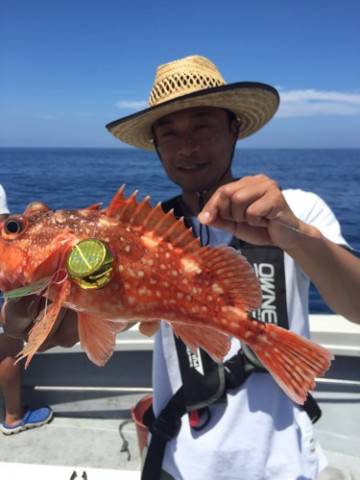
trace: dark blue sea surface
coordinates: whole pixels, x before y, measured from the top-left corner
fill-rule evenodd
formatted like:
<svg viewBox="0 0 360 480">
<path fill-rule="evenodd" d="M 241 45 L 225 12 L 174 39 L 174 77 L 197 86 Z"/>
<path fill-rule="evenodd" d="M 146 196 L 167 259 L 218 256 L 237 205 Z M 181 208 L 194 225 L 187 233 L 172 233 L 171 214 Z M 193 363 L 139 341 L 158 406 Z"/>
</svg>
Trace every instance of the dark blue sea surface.
<svg viewBox="0 0 360 480">
<path fill-rule="evenodd" d="M 0 182 L 7 192 L 9 208 L 13 212 L 22 212 L 30 201 L 41 200 L 54 209 L 63 208 L 79 208 L 101 201 L 107 204 L 120 185 L 126 182 L 128 194 L 137 188 L 143 196 L 150 194 L 154 204 L 178 193 L 178 188 L 167 179 L 155 154 L 131 149 L 94 149 L 0 148 L 1 175 Z M 317 193 L 330 205 L 341 223 L 344 236 L 352 247 L 360 251 L 360 231 L 358 224 L 360 217 L 360 150 L 293 150 L 281 149 L 261 150 L 237 149 L 234 163 L 234 173 L 238 176 L 265 173 L 278 181 L 283 188 L 300 188 Z M 310 312 L 325 312 L 329 311 L 315 291 L 311 289 Z"/>
</svg>

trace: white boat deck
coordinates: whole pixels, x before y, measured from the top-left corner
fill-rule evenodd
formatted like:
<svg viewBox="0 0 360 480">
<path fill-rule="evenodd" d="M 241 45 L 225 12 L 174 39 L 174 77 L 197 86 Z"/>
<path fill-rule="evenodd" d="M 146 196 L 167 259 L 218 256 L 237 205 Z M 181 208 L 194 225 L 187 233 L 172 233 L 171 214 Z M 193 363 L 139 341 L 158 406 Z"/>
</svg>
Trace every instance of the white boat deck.
<svg viewBox="0 0 360 480">
<path fill-rule="evenodd" d="M 27 476 L 39 480 L 51 478 L 63 480 L 86 477 L 90 480 L 120 478 L 124 480 L 140 479 L 140 462 L 134 425 L 130 418 L 130 408 L 143 396 L 151 390 L 151 370 L 152 340 L 144 338 L 134 328 L 118 337 L 116 353 L 105 368 L 101 369 L 92 365 L 77 346 L 67 350 L 57 348 L 37 356 L 24 377 L 26 401 L 31 405 L 46 403 L 51 405 L 56 415 L 49 425 L 9 437 L 0 436 L 0 478 L 18 479 Z M 325 379 L 320 379 L 316 395 L 324 415 L 316 425 L 317 435 L 326 451 L 329 458 L 328 479 L 335 480 L 347 479 L 360 480 L 360 327 L 336 315 L 311 316 L 311 327 L 313 339 L 332 349 L 336 356 L 334 365 Z M 128 443 L 128 451 L 122 451 L 123 443 L 119 428 Z"/>
</svg>

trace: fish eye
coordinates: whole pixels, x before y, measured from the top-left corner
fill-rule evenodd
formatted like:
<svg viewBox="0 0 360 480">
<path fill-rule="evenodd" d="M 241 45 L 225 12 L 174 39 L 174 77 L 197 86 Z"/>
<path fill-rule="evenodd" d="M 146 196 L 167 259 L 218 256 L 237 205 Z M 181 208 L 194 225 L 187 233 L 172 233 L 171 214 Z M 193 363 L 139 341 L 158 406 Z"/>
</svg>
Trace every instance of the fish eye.
<svg viewBox="0 0 360 480">
<path fill-rule="evenodd" d="M 17 218 L 9 218 L 5 221 L 4 226 L 4 232 L 9 235 L 15 235 L 21 233 L 24 229 L 24 223 L 21 219 Z"/>
</svg>

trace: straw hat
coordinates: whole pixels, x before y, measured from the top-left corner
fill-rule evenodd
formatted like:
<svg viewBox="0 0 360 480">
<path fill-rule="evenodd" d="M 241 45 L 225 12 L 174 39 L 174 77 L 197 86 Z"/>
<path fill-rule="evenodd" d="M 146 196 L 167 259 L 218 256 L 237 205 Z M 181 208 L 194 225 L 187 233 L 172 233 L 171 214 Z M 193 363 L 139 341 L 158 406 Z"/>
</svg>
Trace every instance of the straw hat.
<svg viewBox="0 0 360 480">
<path fill-rule="evenodd" d="M 153 151 L 154 147 L 152 140 L 152 126 L 155 121 L 166 115 L 185 109 L 195 107 L 216 107 L 233 111 L 240 123 L 239 138 L 243 138 L 259 130 L 274 116 L 279 104 L 279 96 L 277 91 L 269 85 L 253 82 L 226 83 L 214 63 L 202 56 L 190 56 L 162 65 L 158 67 L 149 100 L 149 108 L 114 121 L 106 125 L 107 129 L 115 136 L 124 142 L 137 147 Z"/>
</svg>

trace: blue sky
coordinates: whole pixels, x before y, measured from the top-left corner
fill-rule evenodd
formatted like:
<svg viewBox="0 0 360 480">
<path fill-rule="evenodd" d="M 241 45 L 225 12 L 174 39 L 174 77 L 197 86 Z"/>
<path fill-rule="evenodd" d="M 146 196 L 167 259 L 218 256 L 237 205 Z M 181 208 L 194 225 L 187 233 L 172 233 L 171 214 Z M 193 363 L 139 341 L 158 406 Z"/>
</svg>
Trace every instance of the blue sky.
<svg viewBox="0 0 360 480">
<path fill-rule="evenodd" d="M 258 81 L 277 86 L 281 96 L 281 106 L 277 115 L 264 129 L 240 143 L 245 148 L 291 147 L 298 148 L 360 148 L 360 3 L 356 0 L 255 1 L 229 0 L 218 1 L 204 0 L 161 1 L 65 0 L 57 2 L 38 0 L 1 0 L 0 12 L 0 146 L 115 147 L 124 146 L 104 129 L 105 124 L 145 106 L 157 65 L 191 54 L 206 55 L 217 64 L 227 82 Z"/>
</svg>

